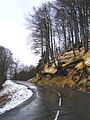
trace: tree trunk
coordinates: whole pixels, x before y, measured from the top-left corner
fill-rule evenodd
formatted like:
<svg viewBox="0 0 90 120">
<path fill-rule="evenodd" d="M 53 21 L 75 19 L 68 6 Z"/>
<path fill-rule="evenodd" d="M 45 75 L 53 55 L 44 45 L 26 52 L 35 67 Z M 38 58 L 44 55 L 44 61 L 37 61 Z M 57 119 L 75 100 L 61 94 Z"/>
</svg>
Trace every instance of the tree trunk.
<svg viewBox="0 0 90 120">
<path fill-rule="evenodd" d="M 63 20 L 63 30 L 64 38 L 64 42 L 65 52 L 67 48 L 66 43 L 66 30 L 65 25 Z"/>
<path fill-rule="evenodd" d="M 72 25 L 71 27 L 70 25 L 71 29 L 71 33 L 72 43 L 72 48 L 74 56 L 75 57 L 76 57 L 74 44 L 73 31 Z"/>
</svg>

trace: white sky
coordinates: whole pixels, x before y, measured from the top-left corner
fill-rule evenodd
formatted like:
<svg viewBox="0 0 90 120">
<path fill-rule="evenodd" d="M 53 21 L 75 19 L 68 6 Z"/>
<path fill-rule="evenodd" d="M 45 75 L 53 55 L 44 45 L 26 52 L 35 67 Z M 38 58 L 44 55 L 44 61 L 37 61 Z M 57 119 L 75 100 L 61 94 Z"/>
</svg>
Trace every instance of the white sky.
<svg viewBox="0 0 90 120">
<path fill-rule="evenodd" d="M 27 65 L 36 65 L 38 62 L 39 57 L 32 54 L 32 51 L 28 48 L 31 46 L 27 46 L 27 42 L 28 30 L 26 30 L 26 28 L 24 24 L 25 23 L 24 14 L 30 11 L 32 11 L 33 6 L 38 6 L 47 1 L 49 0 L 0 0 L 0 45 L 4 45 L 3 46 L 10 49 L 13 54 L 13 55 L 15 58 L 19 58 L 19 60 L 23 63 Z"/>
</svg>

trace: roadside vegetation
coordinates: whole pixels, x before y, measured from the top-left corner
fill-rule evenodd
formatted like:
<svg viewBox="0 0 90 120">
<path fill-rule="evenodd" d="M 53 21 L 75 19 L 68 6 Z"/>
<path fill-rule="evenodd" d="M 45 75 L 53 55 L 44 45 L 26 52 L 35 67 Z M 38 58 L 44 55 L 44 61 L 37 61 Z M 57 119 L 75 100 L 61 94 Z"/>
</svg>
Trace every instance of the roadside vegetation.
<svg viewBox="0 0 90 120">
<path fill-rule="evenodd" d="M 22 65 L 20 67 L 19 65 L 16 71 L 13 75 L 12 79 L 15 80 L 27 81 L 29 79 L 33 78 L 35 76 L 36 72 L 37 72 L 36 67 L 35 67 L 31 65 L 32 66 Z"/>
<path fill-rule="evenodd" d="M 67 61 L 66 63 L 62 65 L 62 70 L 59 70 L 52 66 L 53 67 L 48 67 L 44 66 L 46 67 L 38 73 L 36 75 L 32 80 L 32 81 L 30 80 L 28 81 L 39 85 L 45 86 L 62 87 L 68 87 L 73 89 L 77 89 L 81 91 L 85 91 L 89 92 L 90 90 L 90 49 L 86 54 L 82 54 L 82 53 L 77 56 L 78 57 L 75 61 L 74 59 L 70 61 L 71 58 L 72 57 L 71 54 L 72 51 L 66 52 L 66 57 L 71 57 L 68 59 L 69 58 L 66 58 L 62 60 Z M 62 55 L 61 59 L 63 57 Z"/>
<path fill-rule="evenodd" d="M 31 30 L 30 31 L 29 40 L 28 38 L 28 43 L 32 44 L 32 48 L 35 52 L 35 54 L 41 54 L 41 58 L 37 67 L 38 71 L 35 77 L 32 82 L 41 85 L 47 85 L 60 86 L 64 87 L 67 86 L 73 88 L 77 88 L 83 91 L 85 90 L 85 91 L 90 89 L 90 52 L 89 48 L 90 44 L 90 1 L 88 0 L 79 0 L 81 1 L 75 0 L 56 0 L 53 2 L 48 2 L 44 4 L 37 8 L 34 8 L 34 12 L 32 15 L 29 11 L 25 16 L 27 29 Z"/>
<path fill-rule="evenodd" d="M 7 78 L 8 72 L 11 74 L 12 74 L 13 69 L 12 71 L 14 63 L 11 51 L 8 49 L 2 46 L 0 46 L 0 90 L 2 87 L 3 82 L 4 83 Z"/>
<path fill-rule="evenodd" d="M 1 90 L 3 86 L 2 86 L 5 81 L 9 79 L 14 80 L 27 80 L 35 76 L 36 72 L 37 71 L 35 67 L 31 65 L 32 66 L 28 66 L 20 63 L 19 60 L 15 60 L 13 57 L 13 55 L 11 51 L 9 49 L 2 46 L 0 46 L 0 88 Z"/>
</svg>

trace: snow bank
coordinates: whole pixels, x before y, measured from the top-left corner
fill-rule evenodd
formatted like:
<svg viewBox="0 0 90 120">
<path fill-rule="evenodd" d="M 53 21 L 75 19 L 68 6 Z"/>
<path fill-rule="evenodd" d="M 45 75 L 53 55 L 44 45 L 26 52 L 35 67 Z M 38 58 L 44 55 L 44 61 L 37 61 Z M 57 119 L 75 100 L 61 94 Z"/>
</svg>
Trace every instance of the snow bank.
<svg viewBox="0 0 90 120">
<path fill-rule="evenodd" d="M 33 93 L 32 92 L 32 91 L 25 86 L 23 85 L 19 85 L 15 83 L 10 80 L 8 80 L 3 84 L 3 88 L 0 92 L 0 96 L 7 94 L 9 94 L 9 96 L 8 96 L 10 99 L 9 103 L 8 101 L 7 104 L 0 108 L 0 114 L 4 113 L 4 112 L 16 107 L 17 106 L 31 97 Z"/>
</svg>

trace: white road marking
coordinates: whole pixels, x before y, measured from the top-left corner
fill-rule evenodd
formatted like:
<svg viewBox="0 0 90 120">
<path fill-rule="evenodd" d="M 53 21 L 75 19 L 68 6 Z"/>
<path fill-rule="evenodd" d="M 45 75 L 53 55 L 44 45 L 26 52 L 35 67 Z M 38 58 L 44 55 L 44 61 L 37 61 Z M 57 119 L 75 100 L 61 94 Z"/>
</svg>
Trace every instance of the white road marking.
<svg viewBox="0 0 90 120">
<path fill-rule="evenodd" d="M 57 93 L 59 97 L 59 106 L 61 106 L 61 96 L 59 92 L 57 92 Z"/>
<path fill-rule="evenodd" d="M 61 97 L 60 93 L 55 90 L 55 93 L 56 91 L 59 97 L 59 108 L 61 105 Z M 58 120 L 59 114 L 60 114 L 60 110 L 57 111 L 57 112 L 54 120 Z"/>
<path fill-rule="evenodd" d="M 54 120 L 58 120 L 58 117 L 60 113 L 60 111 L 58 110 Z"/>
</svg>

